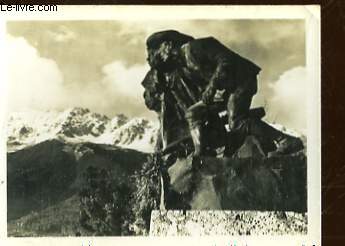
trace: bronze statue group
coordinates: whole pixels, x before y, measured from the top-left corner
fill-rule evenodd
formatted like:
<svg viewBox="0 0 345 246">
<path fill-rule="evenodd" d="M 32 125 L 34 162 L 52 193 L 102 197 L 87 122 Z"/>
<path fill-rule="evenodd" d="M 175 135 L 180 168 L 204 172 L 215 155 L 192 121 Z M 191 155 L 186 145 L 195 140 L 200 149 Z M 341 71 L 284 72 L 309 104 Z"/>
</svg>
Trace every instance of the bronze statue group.
<svg viewBox="0 0 345 246">
<path fill-rule="evenodd" d="M 258 65 L 236 53 L 212 37 L 196 39 L 190 36 L 174 30 L 153 33 L 147 40 L 147 60 L 150 66 L 150 70 L 146 75 L 142 83 L 145 90 L 144 95 L 145 103 L 148 108 L 157 112 L 160 122 L 159 140 L 156 147 L 157 151 L 163 152 L 170 148 L 186 155 L 192 155 L 196 157 L 205 156 L 216 156 L 219 148 L 223 147 L 223 157 L 233 157 L 249 135 L 256 138 L 261 148 L 267 157 L 294 153 L 304 148 L 302 141 L 298 138 L 282 133 L 261 119 L 266 114 L 263 108 L 251 108 L 252 97 L 257 93 L 258 85 L 257 77 L 261 69 Z"/>
</svg>

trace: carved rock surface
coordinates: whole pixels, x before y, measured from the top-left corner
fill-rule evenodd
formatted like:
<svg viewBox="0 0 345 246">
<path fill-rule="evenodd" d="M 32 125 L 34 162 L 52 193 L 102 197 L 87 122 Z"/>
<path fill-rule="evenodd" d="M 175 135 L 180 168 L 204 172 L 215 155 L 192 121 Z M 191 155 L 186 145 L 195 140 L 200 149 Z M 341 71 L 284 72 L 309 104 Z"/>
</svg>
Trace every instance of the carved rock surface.
<svg viewBox="0 0 345 246">
<path fill-rule="evenodd" d="M 192 164 L 192 158 L 176 161 L 168 170 L 168 177 L 165 181 L 165 200 L 167 209 L 218 210 L 216 209 L 229 210 L 290 211 L 302 212 L 306 212 L 307 204 L 306 169 L 307 165 L 306 156 L 302 151 L 294 154 L 269 158 L 265 158 L 256 142 L 252 139 L 247 139 L 246 143 L 238 152 L 237 157 L 233 158 L 225 158 L 203 157 L 199 166 Z"/>
</svg>

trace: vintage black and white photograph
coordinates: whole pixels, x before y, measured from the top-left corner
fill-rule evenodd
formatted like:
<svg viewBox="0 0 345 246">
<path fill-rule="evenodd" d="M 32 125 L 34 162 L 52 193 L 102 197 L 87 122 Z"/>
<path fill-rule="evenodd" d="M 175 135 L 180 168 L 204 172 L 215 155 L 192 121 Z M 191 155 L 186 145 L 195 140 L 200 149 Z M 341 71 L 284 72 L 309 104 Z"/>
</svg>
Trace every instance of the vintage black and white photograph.
<svg viewBox="0 0 345 246">
<path fill-rule="evenodd" d="M 308 92 L 320 82 L 310 80 L 308 65 L 308 24 L 304 18 L 200 18 L 168 19 L 162 18 L 131 19 L 31 20 L 10 20 L 6 22 L 7 77 L 6 136 L 7 237 L 169 236 L 307 236 L 310 219 L 308 208 L 309 190 L 313 185 L 308 177 L 311 165 L 320 165 L 309 161 L 309 147 L 318 143 L 309 139 L 308 119 L 313 111 Z"/>
</svg>

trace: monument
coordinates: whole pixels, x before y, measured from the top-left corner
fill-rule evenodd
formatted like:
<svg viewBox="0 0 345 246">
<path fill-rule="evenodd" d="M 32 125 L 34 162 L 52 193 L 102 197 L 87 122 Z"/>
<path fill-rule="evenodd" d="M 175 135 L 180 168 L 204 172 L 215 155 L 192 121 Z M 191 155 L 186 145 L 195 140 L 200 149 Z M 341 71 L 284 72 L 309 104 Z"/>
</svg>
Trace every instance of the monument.
<svg viewBox="0 0 345 246">
<path fill-rule="evenodd" d="M 265 108 L 251 108 L 252 97 L 257 93 L 257 76 L 262 68 L 233 51 L 212 37 L 197 39 L 174 30 L 168 30 L 152 34 L 147 40 L 148 62 L 151 68 L 143 81 L 145 103 L 148 108 L 157 112 L 160 123 L 159 140 L 156 147 L 156 153 L 162 178 L 161 183 L 162 190 L 161 211 L 153 211 L 151 230 L 152 235 L 163 235 L 168 234 L 169 229 L 157 226 L 171 210 L 182 210 L 182 222 L 178 223 L 181 227 L 171 235 L 188 235 L 192 233 L 187 229 L 186 217 L 193 221 L 194 213 L 198 213 L 198 218 L 202 217 L 196 210 L 228 210 L 220 216 L 235 216 L 229 221 L 235 221 L 238 216 L 249 219 L 253 216 L 230 211 L 264 211 L 278 220 L 296 216 L 300 216 L 305 223 L 296 229 L 291 229 L 290 232 L 306 232 L 307 193 L 306 188 L 306 161 L 305 148 L 302 140 L 278 130 L 261 119 L 265 116 Z M 210 232 L 202 226 L 198 233 L 202 235 Z M 256 230 L 252 229 L 242 233 L 250 234 Z M 289 215 L 287 211 L 294 213 Z"/>
</svg>

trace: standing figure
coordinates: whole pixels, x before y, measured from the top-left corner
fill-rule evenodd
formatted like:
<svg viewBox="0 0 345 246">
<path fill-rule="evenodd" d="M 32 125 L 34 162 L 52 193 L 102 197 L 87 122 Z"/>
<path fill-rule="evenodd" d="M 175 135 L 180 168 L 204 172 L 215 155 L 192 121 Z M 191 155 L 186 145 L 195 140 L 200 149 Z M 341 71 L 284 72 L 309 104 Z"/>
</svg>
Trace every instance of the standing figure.
<svg viewBox="0 0 345 246">
<path fill-rule="evenodd" d="M 170 144 L 188 135 L 189 135 L 188 124 L 185 118 L 185 115 L 181 108 L 170 91 L 164 88 L 164 79 L 160 78 L 158 71 L 154 69 L 150 69 L 141 83 L 145 90 L 143 95 L 147 108 L 151 110 L 156 112 L 160 123 L 160 130 L 158 131 L 157 142 L 155 148 L 155 150 L 159 152 L 166 148 Z"/>
</svg>

